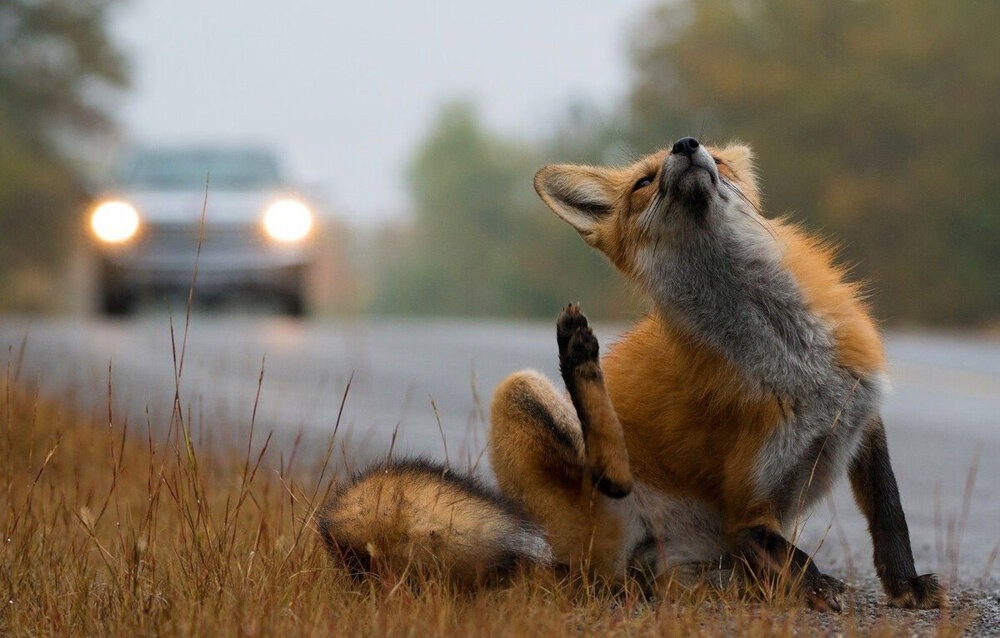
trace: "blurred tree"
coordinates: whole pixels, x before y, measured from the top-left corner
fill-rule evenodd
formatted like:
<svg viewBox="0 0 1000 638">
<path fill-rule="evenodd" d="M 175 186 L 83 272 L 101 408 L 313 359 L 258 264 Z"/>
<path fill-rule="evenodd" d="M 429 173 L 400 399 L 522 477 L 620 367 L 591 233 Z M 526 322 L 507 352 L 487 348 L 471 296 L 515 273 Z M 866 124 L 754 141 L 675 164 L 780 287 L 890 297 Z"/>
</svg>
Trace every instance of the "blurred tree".
<svg viewBox="0 0 1000 638">
<path fill-rule="evenodd" d="M 1000 312 L 1000 125 L 995 111 L 1000 101 L 1000 3 L 927 0 L 834 0 L 802 3 L 795 0 L 691 0 L 667 2 L 654 10 L 634 35 L 633 60 L 636 76 L 630 98 L 632 141 L 644 151 L 686 134 L 705 135 L 722 143 L 732 136 L 751 143 L 757 152 L 770 213 L 789 211 L 840 240 L 858 275 L 875 283 L 875 301 L 881 315 L 889 320 L 958 323 L 996 319 Z"/>
<path fill-rule="evenodd" d="M 101 103 L 108 87 L 123 88 L 128 80 L 124 58 L 111 42 L 106 30 L 108 11 L 118 0 L 0 0 L 0 189 L 0 307 L 25 296 L 17 291 L 20 273 L 54 272 L 64 255 L 85 192 L 67 152 L 73 142 L 109 128 L 110 122 Z"/>
<path fill-rule="evenodd" d="M 472 106 L 463 102 L 446 106 L 412 160 L 408 176 L 415 215 L 415 229 L 404 241 L 397 242 L 376 286 L 373 308 L 377 312 L 493 316 L 554 316 L 566 301 L 582 300 L 588 310 L 597 315 L 620 317 L 636 308 L 609 265 L 585 246 L 573 230 L 547 211 L 530 186 L 541 154 L 525 145 L 506 140 L 485 130 Z"/>
</svg>

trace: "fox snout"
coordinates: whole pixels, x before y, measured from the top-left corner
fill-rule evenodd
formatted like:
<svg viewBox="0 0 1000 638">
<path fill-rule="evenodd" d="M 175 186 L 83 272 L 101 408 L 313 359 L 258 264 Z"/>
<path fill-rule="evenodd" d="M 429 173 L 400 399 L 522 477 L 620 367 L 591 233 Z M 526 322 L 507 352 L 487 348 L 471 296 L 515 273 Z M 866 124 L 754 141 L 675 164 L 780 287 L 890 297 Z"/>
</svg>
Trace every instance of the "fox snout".
<svg viewBox="0 0 1000 638">
<path fill-rule="evenodd" d="M 660 190 L 668 199 L 677 201 L 694 214 L 703 214 L 711 198 L 711 193 L 718 186 L 719 176 L 715 161 L 711 154 L 694 137 L 684 137 L 674 142 L 670 153 L 666 155 L 661 173 Z"/>
<path fill-rule="evenodd" d="M 699 142 L 694 137 L 684 137 L 675 142 L 671 150 L 671 154 L 681 154 L 690 157 L 695 153 L 700 146 Z"/>
</svg>

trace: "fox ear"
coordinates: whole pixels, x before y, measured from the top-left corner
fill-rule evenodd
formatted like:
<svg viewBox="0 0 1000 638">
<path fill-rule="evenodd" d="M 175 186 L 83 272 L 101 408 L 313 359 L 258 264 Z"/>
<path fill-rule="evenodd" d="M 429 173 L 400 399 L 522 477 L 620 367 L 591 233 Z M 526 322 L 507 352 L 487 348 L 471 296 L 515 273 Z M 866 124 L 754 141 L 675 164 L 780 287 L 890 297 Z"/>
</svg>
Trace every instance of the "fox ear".
<svg viewBox="0 0 1000 638">
<path fill-rule="evenodd" d="M 744 194 L 754 202 L 755 206 L 759 206 L 759 193 L 757 181 L 757 173 L 755 165 L 755 155 L 750 146 L 735 141 L 719 151 L 719 155 L 727 164 L 738 180 L 742 183 Z"/>
<path fill-rule="evenodd" d="M 588 243 L 594 243 L 598 226 L 612 214 L 613 195 L 605 171 L 595 167 L 562 164 L 564 165 L 546 165 L 535 174 L 534 187 L 539 195 L 552 211 L 575 228 Z"/>
<path fill-rule="evenodd" d="M 753 150 L 748 145 L 738 142 L 733 142 L 719 152 L 737 173 L 752 175 L 755 171 L 754 161 L 755 157 Z"/>
</svg>

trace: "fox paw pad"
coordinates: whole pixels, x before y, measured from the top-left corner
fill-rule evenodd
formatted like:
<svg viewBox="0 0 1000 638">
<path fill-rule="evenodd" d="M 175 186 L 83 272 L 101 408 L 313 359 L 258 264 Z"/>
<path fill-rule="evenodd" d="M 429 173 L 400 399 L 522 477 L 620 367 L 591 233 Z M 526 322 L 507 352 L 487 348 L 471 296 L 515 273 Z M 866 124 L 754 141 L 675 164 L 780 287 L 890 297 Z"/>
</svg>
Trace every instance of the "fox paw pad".
<svg viewBox="0 0 1000 638">
<path fill-rule="evenodd" d="M 589 325 L 586 316 L 581 312 L 579 304 L 571 302 L 559 316 L 557 323 L 557 340 L 559 345 L 560 361 L 564 369 L 571 369 L 588 362 L 598 362 L 599 348 L 597 339 Z"/>
</svg>

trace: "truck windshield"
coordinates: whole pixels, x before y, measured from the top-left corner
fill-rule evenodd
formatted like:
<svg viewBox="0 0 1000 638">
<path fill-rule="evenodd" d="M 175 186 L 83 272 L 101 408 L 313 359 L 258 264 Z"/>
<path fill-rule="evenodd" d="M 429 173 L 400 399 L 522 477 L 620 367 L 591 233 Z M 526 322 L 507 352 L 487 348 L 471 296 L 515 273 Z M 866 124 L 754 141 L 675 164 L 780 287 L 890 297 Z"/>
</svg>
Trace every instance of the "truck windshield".
<svg viewBox="0 0 1000 638">
<path fill-rule="evenodd" d="M 188 150 L 145 150 L 134 153 L 123 165 L 120 172 L 120 183 L 126 187 L 159 190 L 196 190 L 205 188 L 206 176 L 210 175 L 210 186 L 214 189 L 232 189 L 267 188 L 280 186 L 280 175 L 276 159 L 269 153 L 257 150 L 235 150 L 192 149 Z"/>
</svg>

